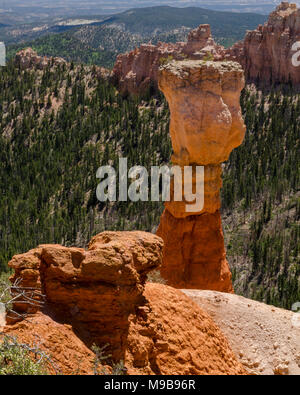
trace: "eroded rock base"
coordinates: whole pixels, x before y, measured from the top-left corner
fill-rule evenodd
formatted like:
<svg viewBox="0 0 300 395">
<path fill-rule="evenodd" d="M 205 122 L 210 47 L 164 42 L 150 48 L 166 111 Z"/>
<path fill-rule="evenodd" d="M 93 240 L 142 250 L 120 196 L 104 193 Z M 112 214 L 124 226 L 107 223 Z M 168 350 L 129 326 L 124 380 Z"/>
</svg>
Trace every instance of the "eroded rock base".
<svg viewBox="0 0 300 395">
<path fill-rule="evenodd" d="M 225 292 L 233 292 L 230 269 L 226 257 L 220 213 L 219 210 L 213 214 L 207 213 L 200 215 L 191 216 L 184 218 L 175 218 L 166 209 L 162 216 L 160 224 L 156 234 L 164 240 L 163 261 L 161 269 L 161 273 L 169 285 L 179 288 L 210 289 Z"/>
</svg>

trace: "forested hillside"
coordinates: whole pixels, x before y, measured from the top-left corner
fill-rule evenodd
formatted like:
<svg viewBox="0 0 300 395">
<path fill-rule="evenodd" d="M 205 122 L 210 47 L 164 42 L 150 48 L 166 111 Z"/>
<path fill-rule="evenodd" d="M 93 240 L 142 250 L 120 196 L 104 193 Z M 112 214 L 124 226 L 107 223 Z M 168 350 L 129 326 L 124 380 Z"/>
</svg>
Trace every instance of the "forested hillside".
<svg viewBox="0 0 300 395">
<path fill-rule="evenodd" d="M 127 31 L 144 35 L 151 35 L 155 32 L 164 32 L 183 27 L 195 28 L 200 24 L 210 24 L 213 35 L 216 39 L 225 38 L 230 38 L 236 41 L 243 38 L 246 30 L 256 28 L 257 25 L 265 22 L 266 16 L 252 13 L 237 13 L 217 11 L 210 10 L 198 7 L 191 7 L 181 8 L 165 6 L 160 6 L 156 7 L 149 7 L 132 9 L 119 14 L 114 15 L 102 22 L 107 25 L 112 24 L 122 26 Z"/>
<path fill-rule="evenodd" d="M 300 163 L 299 159 L 300 145 L 300 95 L 285 87 L 263 94 L 252 89 L 245 90 L 241 100 L 247 131 L 246 137 L 242 146 L 232 152 L 230 160 L 226 165 L 223 188 L 223 214 L 228 258 L 234 273 L 236 291 L 249 297 L 287 308 L 300 299 Z"/>
<path fill-rule="evenodd" d="M 128 158 L 128 167 L 139 163 L 148 166 L 169 161 L 171 153 L 168 132 L 168 109 L 162 99 L 139 102 L 129 99 L 123 100 L 113 86 L 102 80 L 98 80 L 92 67 L 56 67 L 43 71 L 29 71 L 21 72 L 10 63 L 7 67 L 1 68 L 0 81 L 0 123 L 1 127 L 0 148 L 0 183 L 3 196 L 0 203 L 0 244 L 1 268 L 5 269 L 7 261 L 14 253 L 24 251 L 38 244 L 52 242 L 83 245 L 95 234 L 105 229 L 140 229 L 151 230 L 158 221 L 162 206 L 155 203 L 121 203 L 114 206 L 97 204 L 95 192 L 97 183 L 96 174 L 98 167 L 111 161 L 118 169 L 118 156 L 122 155 Z"/>
<path fill-rule="evenodd" d="M 25 251 L 42 243 L 55 243 L 82 246 L 95 234 L 105 229 L 138 229 L 154 231 L 163 208 L 162 203 L 148 202 L 98 203 L 95 193 L 97 184 L 96 173 L 98 167 L 109 163 L 118 168 L 118 156 L 128 157 L 129 166 L 140 164 L 147 167 L 168 163 L 171 153 L 168 131 L 169 115 L 167 104 L 161 95 L 142 99 L 122 98 L 109 82 L 97 78 L 95 68 L 88 66 L 63 65 L 41 70 L 21 71 L 10 63 L 0 70 L 0 183 L 2 194 L 0 202 L 0 270 L 7 270 L 6 264 L 13 254 Z M 290 309 L 292 302 L 300 300 L 299 219 L 300 212 L 299 193 L 299 132 L 300 96 L 287 89 L 284 95 L 275 91 L 264 95 L 249 86 L 244 92 L 241 101 L 247 127 L 245 143 L 233 152 L 224 170 L 223 203 L 223 221 L 229 261 L 233 269 L 236 292 Z"/>
<path fill-rule="evenodd" d="M 69 61 L 88 64 L 94 64 L 105 67 L 112 67 L 118 54 L 129 51 L 143 43 L 151 42 L 155 44 L 159 41 L 168 42 L 185 41 L 190 30 L 202 24 L 210 24 L 215 41 L 227 47 L 244 38 L 246 31 L 254 29 L 260 24 L 265 22 L 267 16 L 251 13 L 238 13 L 214 11 L 195 7 L 181 8 L 162 6 L 133 9 L 110 17 L 96 16 L 92 18 L 101 21 L 81 26 L 49 25 L 34 26 L 34 24 L 21 26 L 13 26 L 0 29 L 0 40 L 7 43 L 9 57 L 13 57 L 17 51 L 26 47 L 31 47 L 41 55 L 63 57 Z"/>
<path fill-rule="evenodd" d="M 145 42 L 151 42 L 155 44 L 160 41 L 169 42 L 185 41 L 189 32 L 189 28 L 182 28 L 175 31 L 170 31 L 149 36 L 145 36 L 138 34 L 132 34 L 116 27 L 100 26 L 84 26 L 69 31 L 57 34 L 49 34 L 25 43 L 10 45 L 8 47 L 8 58 L 13 58 L 17 52 L 25 47 L 31 47 L 41 55 L 58 57 L 62 57 L 68 61 L 78 63 L 83 63 L 89 65 L 97 65 L 108 68 L 112 68 L 115 62 L 117 55 L 131 50 Z"/>
<path fill-rule="evenodd" d="M 12 45 L 8 46 L 8 57 L 13 58 L 16 52 L 25 47 L 31 47 L 41 55 L 58 57 L 62 57 L 68 61 L 72 61 L 78 63 L 93 64 L 108 68 L 112 68 L 118 54 L 131 50 L 138 46 L 144 41 L 142 36 L 128 33 L 116 28 L 103 26 L 83 26 L 83 27 L 57 34 L 50 34 L 41 37 L 35 40 L 24 43 Z"/>
</svg>

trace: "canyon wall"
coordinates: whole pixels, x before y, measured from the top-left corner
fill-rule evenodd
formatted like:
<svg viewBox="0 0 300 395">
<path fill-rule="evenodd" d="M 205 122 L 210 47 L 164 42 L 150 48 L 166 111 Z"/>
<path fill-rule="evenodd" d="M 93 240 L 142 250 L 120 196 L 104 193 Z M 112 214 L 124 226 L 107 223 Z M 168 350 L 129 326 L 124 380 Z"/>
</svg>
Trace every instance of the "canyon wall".
<svg viewBox="0 0 300 395">
<path fill-rule="evenodd" d="M 296 51 L 300 49 L 300 9 L 297 9 L 296 4 L 290 4 L 287 2 L 282 2 L 270 15 L 267 22 L 263 25 L 259 25 L 257 29 L 253 31 L 248 31 L 243 41 L 236 44 L 233 47 L 226 51 L 225 58 L 236 60 L 243 66 L 247 81 L 259 83 L 266 86 L 276 83 L 290 83 L 296 86 L 300 86 L 300 64 L 293 65 L 293 55 L 295 59 L 294 62 L 300 59 L 300 55 L 297 56 Z M 298 47 L 295 43 L 299 42 Z M 293 44 L 296 45 L 293 50 Z"/>
<path fill-rule="evenodd" d="M 201 189 L 197 192 L 195 173 L 197 166 L 204 166 L 204 204 L 198 211 L 188 212 L 187 201 L 176 201 L 174 194 L 174 177 L 171 183 L 171 201 L 165 203 L 165 208 L 157 233 L 164 241 L 163 263 L 161 269 L 161 274 L 171 286 L 183 288 L 209 289 L 233 293 L 230 270 L 226 258 L 220 213 L 221 164 L 228 159 L 230 152 L 242 143 L 245 132 L 245 126 L 242 118 L 239 100 L 244 84 L 243 70 L 238 63 L 194 60 L 170 62 L 159 69 L 159 87 L 164 93 L 169 104 L 171 117 L 170 124 L 170 132 L 173 150 L 172 164 L 180 167 L 183 175 L 185 166 L 192 166 L 194 176 L 190 181 L 194 192 L 201 194 Z M 182 185 L 183 192 L 186 185 Z M 199 202 L 202 196 L 198 196 Z"/>
</svg>

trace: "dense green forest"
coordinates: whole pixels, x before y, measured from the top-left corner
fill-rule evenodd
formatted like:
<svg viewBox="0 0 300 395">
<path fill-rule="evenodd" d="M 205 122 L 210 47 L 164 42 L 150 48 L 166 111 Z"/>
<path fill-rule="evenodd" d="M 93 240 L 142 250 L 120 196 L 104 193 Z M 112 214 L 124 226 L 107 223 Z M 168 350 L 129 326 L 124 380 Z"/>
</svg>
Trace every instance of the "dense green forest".
<svg viewBox="0 0 300 395">
<path fill-rule="evenodd" d="M 0 270 L 7 270 L 7 262 L 13 254 L 25 251 L 42 243 L 84 246 L 93 235 L 105 229 L 140 229 L 155 232 L 163 207 L 162 203 L 152 202 L 99 203 L 96 198 L 96 171 L 100 165 L 113 164 L 118 170 L 118 157 L 128 157 L 128 167 L 141 163 L 147 167 L 168 163 L 171 155 L 171 147 L 168 134 L 169 110 L 163 96 L 159 94 L 142 98 L 123 98 L 108 81 L 97 78 L 95 68 L 91 66 L 69 65 L 53 66 L 43 71 L 37 70 L 21 71 L 11 63 L 0 69 L 0 183 L 2 194 L 0 202 Z M 241 102 L 247 128 L 247 134 L 243 145 L 234 151 L 224 169 L 223 202 L 223 222 L 229 261 L 233 270 L 235 288 L 238 293 L 290 309 L 292 303 L 300 299 L 299 222 L 300 211 L 299 194 L 299 135 L 300 95 L 287 88 L 284 94 L 277 89 L 265 94 L 249 86 L 243 93 Z"/>
<path fill-rule="evenodd" d="M 290 309 L 294 302 L 300 300 L 300 163 L 299 159 L 300 145 L 300 95 L 285 87 L 279 87 L 276 91 L 272 90 L 266 94 L 245 89 L 241 99 L 247 131 L 245 140 L 241 147 L 233 151 L 225 168 L 222 195 L 224 229 L 227 240 L 228 258 L 233 270 L 236 291 L 246 296 Z"/>
<path fill-rule="evenodd" d="M 97 184 L 96 173 L 99 166 L 106 164 L 110 161 L 118 168 L 118 155 L 128 157 L 128 166 L 142 163 L 146 166 L 168 162 L 171 152 L 168 134 L 168 108 L 161 98 L 143 102 L 139 102 L 133 99 L 124 100 L 108 82 L 97 79 L 95 70 L 91 67 L 58 67 L 51 70 L 22 72 L 11 64 L 1 69 L 0 80 L 0 122 L 1 126 L 0 147 L 0 175 L 2 195 L 0 210 L 0 246 L 1 268 L 5 269 L 7 261 L 14 253 L 24 251 L 40 243 L 53 242 L 68 244 L 85 244 L 91 236 L 105 229 L 130 229 L 137 228 L 150 230 L 158 220 L 162 207 L 156 203 L 149 203 L 145 210 L 145 203 L 120 203 L 112 207 L 97 203 L 95 192 Z"/>
</svg>

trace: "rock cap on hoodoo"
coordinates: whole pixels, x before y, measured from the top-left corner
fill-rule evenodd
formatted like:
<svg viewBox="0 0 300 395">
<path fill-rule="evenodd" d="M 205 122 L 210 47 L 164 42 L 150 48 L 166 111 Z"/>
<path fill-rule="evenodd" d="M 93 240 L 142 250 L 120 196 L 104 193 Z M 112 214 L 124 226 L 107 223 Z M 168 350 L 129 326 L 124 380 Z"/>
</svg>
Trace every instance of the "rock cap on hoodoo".
<svg viewBox="0 0 300 395">
<path fill-rule="evenodd" d="M 245 127 L 242 117 L 240 105 L 240 93 L 244 86 L 244 74 L 240 65 L 235 62 L 223 62 L 196 60 L 183 60 L 179 61 L 173 61 L 160 67 L 158 78 L 159 87 L 163 92 L 169 103 L 171 113 L 170 132 L 174 154 L 172 158 L 173 163 L 186 165 L 193 164 L 204 165 L 219 164 L 227 160 L 231 151 L 242 143 L 245 133 Z"/>
<path fill-rule="evenodd" d="M 216 61 L 194 60 L 183 60 L 175 61 L 175 60 L 163 65 L 159 69 L 159 86 L 161 87 L 164 82 L 170 83 L 171 81 L 175 83 L 176 87 L 180 86 L 191 85 L 197 86 L 203 82 L 203 81 L 216 83 L 216 79 L 220 81 L 231 76 L 234 76 L 234 89 L 243 89 L 245 82 L 243 69 L 239 63 L 231 61 Z"/>
</svg>

